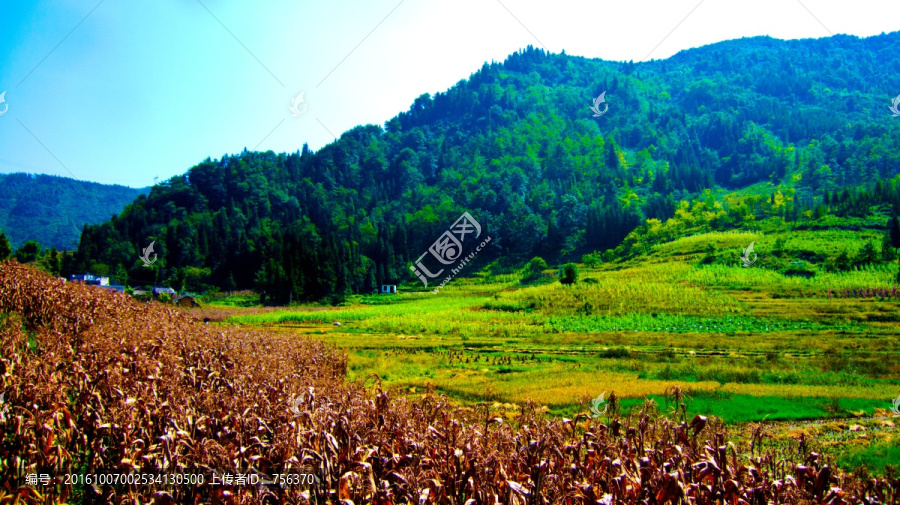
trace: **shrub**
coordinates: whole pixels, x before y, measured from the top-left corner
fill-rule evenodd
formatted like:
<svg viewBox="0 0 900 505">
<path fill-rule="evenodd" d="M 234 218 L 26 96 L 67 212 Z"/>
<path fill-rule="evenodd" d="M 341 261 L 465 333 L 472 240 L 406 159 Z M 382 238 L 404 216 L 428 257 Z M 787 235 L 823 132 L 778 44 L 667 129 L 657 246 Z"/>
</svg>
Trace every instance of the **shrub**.
<svg viewBox="0 0 900 505">
<path fill-rule="evenodd" d="M 897 251 L 892 245 L 890 237 L 887 235 L 885 235 L 882 242 L 881 251 L 881 257 L 882 261 L 887 262 L 891 262 L 897 260 Z"/>
<path fill-rule="evenodd" d="M 568 285 L 573 284 L 577 281 L 579 273 L 578 269 L 576 264 L 571 262 L 565 264 L 560 267 L 559 276 L 559 282 Z"/>
<path fill-rule="evenodd" d="M 548 266 L 545 260 L 541 258 L 536 256 L 530 260 L 527 266 L 527 272 L 530 277 L 536 277 L 541 275 L 543 271 L 547 269 Z"/>
<path fill-rule="evenodd" d="M 859 266 L 877 263 L 880 259 L 880 254 L 873 242 L 869 241 L 862 248 L 856 258 L 855 264 Z"/>
<path fill-rule="evenodd" d="M 0 231 L 0 261 L 6 260 L 12 253 L 12 248 L 11 250 L 10 244 L 6 236 Z"/>
<path fill-rule="evenodd" d="M 711 242 L 706 245 L 704 249 L 704 256 L 702 260 L 701 259 L 701 264 L 710 264 L 714 262 L 716 258 L 716 246 Z"/>
<path fill-rule="evenodd" d="M 842 251 L 836 258 L 830 258 L 826 263 L 826 267 L 828 271 L 833 272 L 838 272 L 850 270 L 851 266 L 851 261 L 849 256 L 846 251 Z"/>
<path fill-rule="evenodd" d="M 15 256 L 19 263 L 30 263 L 36 261 L 41 252 L 41 248 L 38 242 L 30 240 L 16 251 Z"/>
<path fill-rule="evenodd" d="M 627 349 L 621 348 L 614 348 L 610 349 L 602 350 L 597 352 L 597 356 L 604 358 L 626 358 L 630 357 L 630 353 Z"/>
<path fill-rule="evenodd" d="M 784 249 L 785 243 L 784 239 L 779 237 L 775 242 L 772 254 L 776 257 L 782 257 L 784 254 Z"/>
<path fill-rule="evenodd" d="M 593 253 L 586 254 L 582 256 L 582 262 L 587 266 L 592 268 L 597 266 L 598 264 L 602 263 L 601 253 L 597 252 L 591 252 Z"/>
<path fill-rule="evenodd" d="M 783 271 L 782 274 L 785 276 L 792 277 L 790 276 L 798 277 L 811 278 L 815 276 L 815 271 L 808 268 L 804 265 L 798 265 L 796 266 L 791 266 Z"/>
</svg>

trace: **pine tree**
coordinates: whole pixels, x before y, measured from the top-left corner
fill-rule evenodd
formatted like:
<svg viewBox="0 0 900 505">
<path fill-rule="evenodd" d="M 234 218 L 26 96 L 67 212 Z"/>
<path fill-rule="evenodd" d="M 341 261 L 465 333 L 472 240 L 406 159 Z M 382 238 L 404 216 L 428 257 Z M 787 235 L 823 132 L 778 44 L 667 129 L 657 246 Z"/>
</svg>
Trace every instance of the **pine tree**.
<svg viewBox="0 0 900 505">
<path fill-rule="evenodd" d="M 4 233 L 0 232 L 0 261 L 4 261 L 12 254 L 12 250 L 9 242 L 7 238 Z"/>
<path fill-rule="evenodd" d="M 893 248 L 900 248 L 900 217 L 896 216 L 892 216 L 888 221 L 887 225 L 888 231 L 888 235 L 892 244 Z M 0 258 L 2 258 L 2 252 L 0 252 Z"/>
<path fill-rule="evenodd" d="M 114 277 L 117 283 L 123 285 L 127 285 L 128 281 L 128 271 L 121 263 L 117 265 Z"/>
<path fill-rule="evenodd" d="M 51 273 L 54 275 L 59 275 L 60 271 L 60 261 L 57 249 L 53 247 L 47 256 L 46 264 L 49 271 Z"/>
<path fill-rule="evenodd" d="M 35 261 L 39 258 L 41 248 L 38 242 L 31 240 L 27 242 L 15 252 L 17 261 L 21 263 L 30 263 Z"/>
<path fill-rule="evenodd" d="M 878 262 L 879 256 L 876 246 L 873 242 L 869 241 L 863 247 L 857 256 L 856 261 L 856 265 L 866 265 Z"/>
</svg>

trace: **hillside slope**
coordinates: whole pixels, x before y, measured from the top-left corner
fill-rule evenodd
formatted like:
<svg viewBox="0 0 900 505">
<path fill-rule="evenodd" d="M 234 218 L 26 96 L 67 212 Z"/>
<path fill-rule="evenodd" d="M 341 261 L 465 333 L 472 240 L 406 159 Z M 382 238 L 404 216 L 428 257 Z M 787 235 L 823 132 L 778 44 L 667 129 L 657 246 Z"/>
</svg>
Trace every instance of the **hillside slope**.
<svg viewBox="0 0 900 505">
<path fill-rule="evenodd" d="M 18 247 L 28 240 L 36 240 L 44 247 L 55 247 L 60 250 L 69 250 L 77 247 L 83 224 L 98 224 L 110 219 L 138 196 L 146 193 L 148 189 L 138 189 L 115 185 L 107 185 L 55 176 L 15 173 L 11 174 L 0 174 L 0 231 L 4 232 L 13 247 Z"/>
<path fill-rule="evenodd" d="M 638 63 L 595 60 L 527 48 L 501 63 L 488 64 L 446 92 L 418 97 L 410 109 L 380 126 L 358 126 L 321 150 L 279 154 L 250 152 L 203 162 L 139 198 L 114 221 L 86 229 L 70 268 L 128 272 L 131 277 L 149 273 L 137 259 L 139 250 L 154 239 L 160 252 L 153 276 L 195 289 L 210 285 L 258 289 L 267 301 L 338 298 L 349 292 L 369 292 L 378 285 L 415 279 L 407 268 L 466 210 L 493 239 L 476 261 L 520 261 L 538 253 L 552 261 L 571 252 L 613 249 L 642 222 L 673 217 L 680 202 L 710 188 L 738 188 L 762 182 L 791 182 L 791 197 L 781 204 L 783 217 L 790 221 L 831 201 L 831 196 L 849 186 L 890 178 L 900 172 L 900 125 L 887 110 L 891 96 L 885 85 L 900 67 L 900 32 L 863 39 L 843 36 L 812 40 L 784 41 L 763 37 L 730 41 L 682 52 L 666 60 Z M 588 105 L 603 91 L 610 110 L 595 118 Z M 733 213 L 738 224 L 746 213 L 738 205 Z"/>
</svg>

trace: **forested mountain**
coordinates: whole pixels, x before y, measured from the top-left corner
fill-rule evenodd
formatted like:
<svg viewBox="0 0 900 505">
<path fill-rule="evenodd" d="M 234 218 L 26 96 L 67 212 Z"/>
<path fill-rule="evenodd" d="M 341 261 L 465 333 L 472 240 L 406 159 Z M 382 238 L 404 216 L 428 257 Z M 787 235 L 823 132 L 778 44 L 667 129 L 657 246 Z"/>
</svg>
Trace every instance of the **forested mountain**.
<svg viewBox="0 0 900 505">
<path fill-rule="evenodd" d="M 849 36 L 791 41 L 761 37 L 729 41 L 682 52 L 670 58 L 642 63 L 602 61 L 529 48 L 509 56 L 505 62 L 488 64 L 444 93 L 419 96 L 408 110 L 380 125 L 358 126 L 315 153 L 305 147 L 296 153 L 247 152 L 203 162 L 141 196 L 110 222 L 85 228 L 77 253 L 67 267 L 134 278 L 152 276 L 194 289 L 210 284 L 226 288 L 258 288 L 269 301 L 312 299 L 373 290 L 379 283 L 415 280 L 407 268 L 466 210 L 492 237 L 491 246 L 478 257 L 482 264 L 496 258 L 515 263 L 538 253 L 551 259 L 574 251 L 609 250 L 650 217 L 663 220 L 674 215 L 679 202 L 716 187 L 734 189 L 765 181 L 791 184 L 790 199 L 779 208 L 786 220 L 795 219 L 801 211 L 833 203 L 895 198 L 893 183 L 858 198 L 841 191 L 849 186 L 873 183 L 900 174 L 900 121 L 887 110 L 900 87 L 900 32 L 863 39 Z M 139 250 L 155 239 L 160 259 L 148 270 L 139 260 Z M 609 110 L 596 118 L 589 107 L 603 91 Z"/>
<path fill-rule="evenodd" d="M 61 250 L 73 249 L 77 246 L 83 225 L 102 223 L 123 209 L 139 195 L 147 193 L 148 189 L 137 189 L 116 185 L 107 185 L 55 176 L 18 173 L 0 175 L 0 231 L 6 235 L 13 247 L 18 247 L 30 240 L 35 240 L 47 247 L 54 247 Z"/>
</svg>

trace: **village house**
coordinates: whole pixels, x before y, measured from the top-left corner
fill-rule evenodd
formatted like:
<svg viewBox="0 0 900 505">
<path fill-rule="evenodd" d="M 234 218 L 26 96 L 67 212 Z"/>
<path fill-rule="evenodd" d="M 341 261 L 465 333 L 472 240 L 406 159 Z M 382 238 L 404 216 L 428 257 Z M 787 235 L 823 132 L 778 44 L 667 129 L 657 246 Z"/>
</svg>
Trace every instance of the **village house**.
<svg viewBox="0 0 900 505">
<path fill-rule="evenodd" d="M 89 273 L 84 274 L 74 274 L 69 276 L 69 281 L 76 282 L 81 282 L 88 285 L 107 286 L 109 285 L 109 277 L 105 276 L 96 276 Z"/>
<path fill-rule="evenodd" d="M 158 296 L 164 293 L 168 294 L 174 298 L 176 296 L 177 292 L 173 289 L 169 287 L 154 287 L 153 292 L 154 296 Z"/>
</svg>

